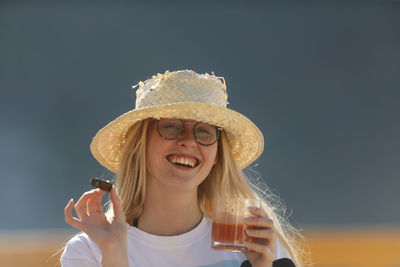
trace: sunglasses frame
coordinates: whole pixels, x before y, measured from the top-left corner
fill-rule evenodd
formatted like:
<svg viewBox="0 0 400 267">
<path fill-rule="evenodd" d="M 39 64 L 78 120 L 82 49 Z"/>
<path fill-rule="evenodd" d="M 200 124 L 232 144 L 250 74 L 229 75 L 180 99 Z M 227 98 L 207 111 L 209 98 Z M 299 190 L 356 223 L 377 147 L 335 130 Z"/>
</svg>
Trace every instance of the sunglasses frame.
<svg viewBox="0 0 400 267">
<path fill-rule="evenodd" d="M 204 146 L 210 146 L 217 142 L 219 140 L 220 136 L 220 134 L 223 129 L 217 126 L 212 125 L 210 126 L 214 126 L 216 129 L 216 138 L 214 142 L 210 144 L 204 144 L 198 141 L 195 134 L 195 126 L 201 123 L 205 123 L 200 121 L 195 123 L 189 123 L 185 122 L 181 119 L 176 119 L 181 121 L 184 129 L 185 124 L 193 125 L 192 128 L 192 135 L 197 143 Z M 160 136 L 166 140 L 175 140 L 177 139 L 182 135 L 183 131 L 179 133 L 178 134 L 175 138 L 171 138 L 171 139 L 164 137 L 161 133 L 159 129 L 159 124 L 160 120 L 165 119 L 173 119 L 175 118 L 163 118 L 159 119 L 155 119 L 156 121 L 157 126 L 157 130 Z"/>
</svg>

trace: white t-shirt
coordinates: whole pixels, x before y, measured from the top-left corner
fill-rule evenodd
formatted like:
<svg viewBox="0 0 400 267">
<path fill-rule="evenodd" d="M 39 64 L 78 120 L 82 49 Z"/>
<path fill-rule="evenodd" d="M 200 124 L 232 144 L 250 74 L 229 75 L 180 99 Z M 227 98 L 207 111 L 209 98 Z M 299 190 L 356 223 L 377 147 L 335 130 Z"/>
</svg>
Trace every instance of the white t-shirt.
<svg viewBox="0 0 400 267">
<path fill-rule="evenodd" d="M 128 226 L 127 241 L 127 245 L 129 261 L 129 266 L 139 267 L 160 266 L 177 267 L 175 266 L 194 267 L 238 267 L 247 259 L 244 253 L 227 252 L 215 250 L 210 247 L 211 241 L 212 220 L 203 217 L 199 225 L 189 232 L 176 236 L 158 236 L 147 233 L 133 226 Z M 101 266 L 102 257 L 101 252 L 97 245 L 84 233 L 80 233 L 71 239 L 68 243 L 61 257 L 61 262 L 63 267 L 88 267 Z M 277 239 L 274 260 L 282 258 L 290 258 L 289 254 L 285 247 Z"/>
</svg>

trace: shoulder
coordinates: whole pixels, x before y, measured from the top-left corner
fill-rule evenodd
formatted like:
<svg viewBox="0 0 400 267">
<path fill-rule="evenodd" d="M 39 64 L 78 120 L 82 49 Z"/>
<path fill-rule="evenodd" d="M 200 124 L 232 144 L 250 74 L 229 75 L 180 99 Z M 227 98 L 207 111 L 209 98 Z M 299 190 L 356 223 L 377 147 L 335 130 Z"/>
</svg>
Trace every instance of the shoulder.
<svg viewBox="0 0 400 267">
<path fill-rule="evenodd" d="M 86 248 L 90 247 L 90 243 L 92 242 L 88 236 L 84 233 L 79 233 L 74 236 L 67 242 L 66 249 Z"/>
<path fill-rule="evenodd" d="M 291 258 L 290 254 L 288 250 L 280 240 L 277 236 L 276 241 L 276 248 L 274 258 L 274 260 L 285 258 L 291 259 Z"/>
<path fill-rule="evenodd" d="M 75 263 L 80 262 L 88 264 L 86 265 L 78 265 L 81 266 L 94 266 L 101 262 L 101 253 L 96 244 L 84 233 L 81 233 L 76 235 L 68 241 L 66 245 L 63 253 L 61 257 L 61 263 L 66 266 L 69 266 L 68 263 Z"/>
</svg>

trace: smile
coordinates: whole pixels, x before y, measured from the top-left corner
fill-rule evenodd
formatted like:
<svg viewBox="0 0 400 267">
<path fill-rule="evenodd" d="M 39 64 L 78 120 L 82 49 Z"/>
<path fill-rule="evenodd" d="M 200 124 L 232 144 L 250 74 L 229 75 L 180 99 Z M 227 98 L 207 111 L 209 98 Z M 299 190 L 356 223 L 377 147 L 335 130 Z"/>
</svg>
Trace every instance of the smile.
<svg viewBox="0 0 400 267">
<path fill-rule="evenodd" d="M 195 167 L 199 164 L 199 160 L 196 159 L 196 158 L 188 156 L 176 155 L 169 155 L 168 157 L 167 155 L 167 160 L 172 163 L 193 168 L 194 167 Z"/>
</svg>

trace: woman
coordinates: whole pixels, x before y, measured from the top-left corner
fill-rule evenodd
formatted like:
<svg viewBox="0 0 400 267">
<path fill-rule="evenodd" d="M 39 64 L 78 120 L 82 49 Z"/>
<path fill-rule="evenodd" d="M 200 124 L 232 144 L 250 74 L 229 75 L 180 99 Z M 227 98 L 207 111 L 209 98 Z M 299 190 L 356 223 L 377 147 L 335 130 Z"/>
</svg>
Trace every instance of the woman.
<svg viewBox="0 0 400 267">
<path fill-rule="evenodd" d="M 249 209 L 254 216 L 246 221 L 247 226 L 257 226 L 259 230 L 245 230 L 248 236 L 257 238 L 255 242 L 244 243 L 251 252 L 243 253 L 222 252 L 210 248 L 213 200 L 217 195 L 227 195 L 241 197 L 264 198 L 256 193 L 257 189 L 244 176 L 241 170 L 259 157 L 263 149 L 263 136 L 257 127 L 246 117 L 227 108 L 227 95 L 224 79 L 213 75 L 197 73 L 187 70 L 159 74 L 144 82 L 140 82 L 136 95 L 136 108 L 122 115 L 99 131 L 92 141 L 91 150 L 94 156 L 102 165 L 116 174 L 116 186 L 111 190 L 109 208 L 105 215 L 100 201 L 105 192 L 99 189 L 86 192 L 76 203 L 71 199 L 64 210 L 67 223 L 83 232 L 69 241 L 60 260 L 63 266 L 237 266 L 269 267 L 285 258 L 290 258 L 298 266 L 302 266 L 298 249 L 292 239 L 292 231 L 265 200 L 261 208 Z M 74 208 L 78 217 L 73 217 L 72 212 Z"/>
</svg>

